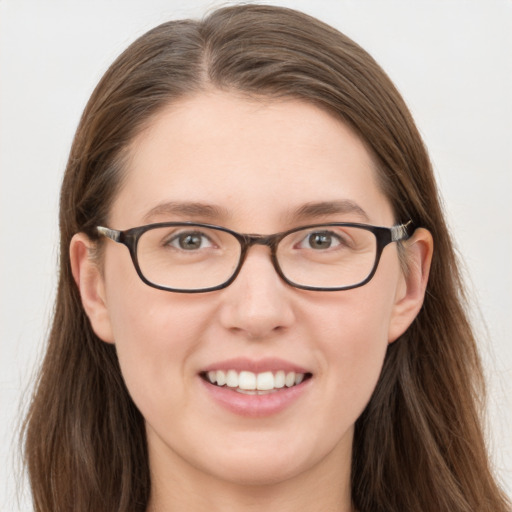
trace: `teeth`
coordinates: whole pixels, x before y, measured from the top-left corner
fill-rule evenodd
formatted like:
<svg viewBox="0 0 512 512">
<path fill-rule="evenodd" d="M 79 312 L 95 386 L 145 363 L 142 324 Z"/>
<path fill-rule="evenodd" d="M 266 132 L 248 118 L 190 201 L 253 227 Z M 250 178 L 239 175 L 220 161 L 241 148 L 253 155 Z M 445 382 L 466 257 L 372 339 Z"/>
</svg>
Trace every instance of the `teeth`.
<svg viewBox="0 0 512 512">
<path fill-rule="evenodd" d="M 257 389 L 257 379 L 255 374 L 251 372 L 246 371 L 242 371 L 239 375 L 238 380 L 238 386 L 229 386 L 232 387 L 238 387 L 243 390 L 253 390 Z M 259 387 L 258 385 L 258 389 L 262 389 Z"/>
<path fill-rule="evenodd" d="M 245 390 L 238 388 L 236 388 L 235 391 L 237 391 L 239 393 L 251 395 L 262 395 L 277 392 L 277 390 L 275 389 L 270 390 L 266 391 L 254 390 Z"/>
<path fill-rule="evenodd" d="M 257 376 L 257 389 L 260 390 L 270 390 L 274 388 L 274 375 L 270 372 L 265 372 L 263 373 L 259 373 Z"/>
<path fill-rule="evenodd" d="M 206 377 L 209 382 L 218 386 L 226 386 L 231 388 L 235 388 L 239 391 L 246 394 L 260 394 L 259 391 L 268 392 L 285 387 L 291 387 L 299 384 L 304 380 L 305 374 L 293 372 L 286 372 L 281 370 L 274 373 L 269 371 L 256 374 L 249 371 L 242 371 L 239 373 L 234 370 L 229 370 L 225 372 L 221 370 L 207 372 Z"/>
<path fill-rule="evenodd" d="M 238 387 L 239 381 L 238 374 L 236 371 L 232 370 L 228 370 L 227 374 L 226 375 L 226 384 L 228 387 L 232 387 L 234 388 Z"/>
<path fill-rule="evenodd" d="M 274 384 L 275 388 L 283 388 L 285 385 L 285 372 L 283 371 L 277 371 L 274 377 Z"/>
<path fill-rule="evenodd" d="M 285 383 L 286 387 L 290 387 L 294 385 L 295 383 L 295 373 L 293 372 L 289 372 L 288 374 L 287 372 L 285 379 Z"/>
<path fill-rule="evenodd" d="M 226 383 L 226 376 L 225 372 L 221 371 L 216 371 L 218 372 L 213 372 L 211 373 L 216 373 L 216 382 L 218 386 L 224 386 Z"/>
</svg>

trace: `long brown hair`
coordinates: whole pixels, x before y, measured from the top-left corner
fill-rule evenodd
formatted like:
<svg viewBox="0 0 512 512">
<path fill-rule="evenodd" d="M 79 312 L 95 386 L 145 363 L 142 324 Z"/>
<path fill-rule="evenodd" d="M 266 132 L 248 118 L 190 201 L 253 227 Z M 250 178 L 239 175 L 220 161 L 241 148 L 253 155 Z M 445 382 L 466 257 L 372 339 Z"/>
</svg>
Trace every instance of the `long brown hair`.
<svg viewBox="0 0 512 512">
<path fill-rule="evenodd" d="M 81 231 L 96 239 L 95 226 L 103 224 L 123 177 L 123 156 L 130 142 L 163 106 L 210 87 L 257 96 L 299 98 L 316 105 L 349 124 L 360 135 L 374 154 L 382 187 L 390 201 L 397 221 L 412 219 L 415 225 L 428 229 L 434 237 L 435 251 L 424 306 L 406 333 L 389 347 L 379 382 L 367 408 L 356 423 L 352 469 L 352 500 L 359 511 L 502 512 L 509 510 L 509 503 L 492 478 L 480 421 L 484 383 L 475 341 L 466 313 L 464 293 L 452 245 L 444 219 L 429 158 L 406 105 L 387 76 L 364 50 L 334 29 L 306 15 L 288 9 L 268 6 L 248 5 L 219 9 L 201 21 L 171 21 L 151 30 L 131 45 L 112 65 L 97 86 L 83 114 L 71 150 L 62 186 L 60 208 L 60 275 L 53 322 L 46 353 L 24 429 L 25 456 L 36 512 L 145 511 L 151 489 L 143 418 L 134 405 L 123 382 L 114 346 L 103 342 L 92 332 L 71 273 L 68 250 L 72 235 Z"/>
</svg>

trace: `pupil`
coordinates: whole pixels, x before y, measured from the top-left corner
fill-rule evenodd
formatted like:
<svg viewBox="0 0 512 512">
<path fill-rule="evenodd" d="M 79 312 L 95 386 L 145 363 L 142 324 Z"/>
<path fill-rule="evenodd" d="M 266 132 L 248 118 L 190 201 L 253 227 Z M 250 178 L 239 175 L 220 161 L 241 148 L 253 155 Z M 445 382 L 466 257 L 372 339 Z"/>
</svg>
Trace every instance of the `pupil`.
<svg viewBox="0 0 512 512">
<path fill-rule="evenodd" d="M 324 249 L 330 247 L 331 243 L 331 236 L 326 234 L 316 233 L 318 234 L 313 234 L 309 236 L 310 246 L 314 249 Z"/>
<path fill-rule="evenodd" d="M 201 237 L 197 235 L 193 234 L 189 234 L 185 235 L 182 235 L 179 240 L 180 242 L 180 246 L 184 249 L 188 250 L 200 248 L 201 244 Z"/>
</svg>

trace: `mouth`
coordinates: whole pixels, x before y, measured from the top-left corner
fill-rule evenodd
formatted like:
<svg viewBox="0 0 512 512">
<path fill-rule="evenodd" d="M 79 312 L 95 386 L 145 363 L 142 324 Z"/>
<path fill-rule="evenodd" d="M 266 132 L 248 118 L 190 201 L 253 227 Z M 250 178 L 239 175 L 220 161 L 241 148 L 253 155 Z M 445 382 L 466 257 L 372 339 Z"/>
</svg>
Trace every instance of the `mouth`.
<svg viewBox="0 0 512 512">
<path fill-rule="evenodd" d="M 293 371 L 277 370 L 279 371 L 267 371 L 256 373 L 249 371 L 238 371 L 231 369 L 229 370 L 213 370 L 200 373 L 201 378 L 210 384 L 217 387 L 226 388 L 238 393 L 250 395 L 265 395 L 279 392 L 280 390 L 292 388 L 313 377 L 311 373 L 301 373 Z"/>
</svg>

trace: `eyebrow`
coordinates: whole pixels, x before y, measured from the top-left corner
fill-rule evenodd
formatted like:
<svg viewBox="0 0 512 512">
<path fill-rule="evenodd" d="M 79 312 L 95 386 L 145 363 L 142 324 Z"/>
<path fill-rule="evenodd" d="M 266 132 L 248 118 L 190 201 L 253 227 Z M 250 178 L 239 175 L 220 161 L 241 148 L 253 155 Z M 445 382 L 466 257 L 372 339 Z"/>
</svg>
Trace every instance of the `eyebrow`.
<svg viewBox="0 0 512 512">
<path fill-rule="evenodd" d="M 314 202 L 308 203 L 300 207 L 292 214 L 292 218 L 300 220 L 303 220 L 330 215 L 341 214 L 355 214 L 363 220 L 369 223 L 369 217 L 362 207 L 353 201 L 349 200 L 338 200 L 336 201 Z"/>
<path fill-rule="evenodd" d="M 226 219 L 230 216 L 227 210 L 219 206 L 198 202 L 183 202 L 172 201 L 159 204 L 147 212 L 144 216 L 144 222 L 150 222 L 154 217 L 163 216 L 176 216 L 185 217 L 188 219 L 203 219 L 220 221 Z"/>
<path fill-rule="evenodd" d="M 229 211 L 221 206 L 198 202 L 188 202 L 170 201 L 156 205 L 144 215 L 143 222 L 150 222 L 156 217 L 163 217 L 175 216 L 184 217 L 188 220 L 203 220 L 219 222 L 227 220 L 230 216 Z M 310 202 L 301 206 L 287 215 L 291 221 L 303 221 L 331 215 L 338 215 L 355 214 L 364 221 L 369 222 L 369 215 L 356 203 L 350 200 L 338 200 L 336 201 Z"/>
</svg>

